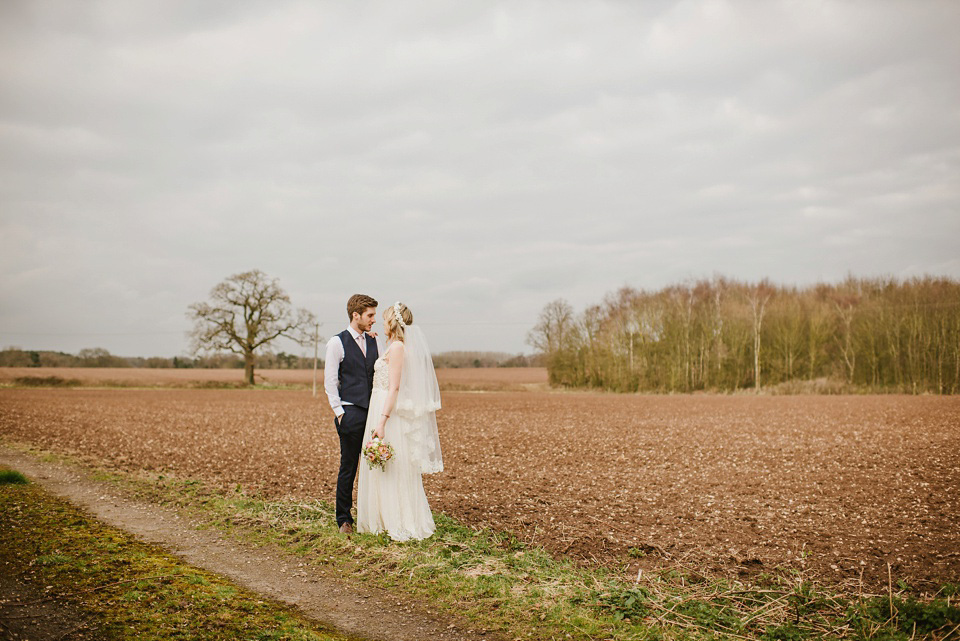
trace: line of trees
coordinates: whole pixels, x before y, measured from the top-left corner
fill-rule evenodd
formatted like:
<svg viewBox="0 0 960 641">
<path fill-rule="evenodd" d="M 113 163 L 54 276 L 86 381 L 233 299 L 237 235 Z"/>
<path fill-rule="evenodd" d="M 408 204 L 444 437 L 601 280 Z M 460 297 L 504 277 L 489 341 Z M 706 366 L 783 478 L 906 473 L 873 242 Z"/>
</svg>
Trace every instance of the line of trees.
<svg viewBox="0 0 960 641">
<path fill-rule="evenodd" d="M 536 367 L 541 366 L 539 362 L 540 357 L 536 355 L 530 356 L 522 354 L 512 354 L 503 352 L 481 351 L 450 351 L 433 354 L 433 365 L 438 368 L 485 368 L 508 367 Z"/>
<path fill-rule="evenodd" d="M 139 358 L 133 359 L 114 355 L 104 348 L 83 348 L 76 354 L 57 351 L 43 350 L 25 350 L 19 347 L 8 347 L 0 351 L 0 367 L 170 367 L 170 359 L 156 358 Z"/>
<path fill-rule="evenodd" d="M 42 350 L 25 350 L 18 347 L 10 347 L 0 351 L 0 367 L 99 367 L 122 368 L 175 368 L 242 369 L 245 365 L 243 357 L 227 352 L 204 354 L 193 357 L 187 356 L 163 357 L 128 357 L 115 355 L 103 348 L 85 348 L 74 354 L 56 351 Z M 311 369 L 313 365 L 313 357 L 280 352 L 263 352 L 256 355 L 255 361 L 257 368 L 272 369 Z"/>
<path fill-rule="evenodd" d="M 8 347 L 0 351 L 0 367 L 77 367 L 239 369 L 246 367 L 243 356 L 228 352 L 217 352 L 193 356 L 157 357 L 127 357 L 114 355 L 104 348 L 86 348 L 75 354 L 45 350 L 27 350 L 17 347 Z M 542 358 L 538 355 L 512 354 L 501 352 L 467 351 L 439 352 L 432 357 L 437 368 L 540 367 Z M 312 355 L 298 355 L 281 351 L 276 353 L 268 351 L 255 354 L 255 364 L 257 369 L 312 369 L 314 364 Z M 319 361 L 319 367 L 323 367 L 322 357 Z"/>
<path fill-rule="evenodd" d="M 700 390 L 723 391 L 774 386 L 786 391 L 853 390 L 951 394 L 960 391 L 960 280 L 927 276 L 903 281 L 893 278 L 849 278 L 842 282 L 798 288 L 774 285 L 768 281 L 745 283 L 722 277 L 673 285 L 654 292 L 624 288 L 578 314 L 562 298 L 546 304 L 527 342 L 545 355 L 550 382 L 557 386 L 596 388 L 620 391 L 690 392 Z"/>
</svg>

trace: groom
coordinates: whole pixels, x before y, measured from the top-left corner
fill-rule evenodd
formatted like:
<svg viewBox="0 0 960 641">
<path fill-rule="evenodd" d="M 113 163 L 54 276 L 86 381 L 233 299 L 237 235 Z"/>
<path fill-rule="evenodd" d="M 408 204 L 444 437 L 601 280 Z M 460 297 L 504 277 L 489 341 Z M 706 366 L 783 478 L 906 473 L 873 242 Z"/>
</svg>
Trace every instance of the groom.
<svg viewBox="0 0 960 641">
<path fill-rule="evenodd" d="M 336 520 L 341 533 L 348 534 L 353 533 L 353 519 L 351 513 L 354 484 L 361 452 L 369 402 L 372 390 L 375 362 L 379 356 L 378 340 L 369 333 L 376 320 L 377 301 L 368 295 L 355 294 L 348 300 L 347 311 L 350 322 L 345 330 L 331 338 L 327 344 L 324 371 L 324 387 L 334 414 L 334 421 L 339 437 L 341 454 L 336 493 Z"/>
</svg>

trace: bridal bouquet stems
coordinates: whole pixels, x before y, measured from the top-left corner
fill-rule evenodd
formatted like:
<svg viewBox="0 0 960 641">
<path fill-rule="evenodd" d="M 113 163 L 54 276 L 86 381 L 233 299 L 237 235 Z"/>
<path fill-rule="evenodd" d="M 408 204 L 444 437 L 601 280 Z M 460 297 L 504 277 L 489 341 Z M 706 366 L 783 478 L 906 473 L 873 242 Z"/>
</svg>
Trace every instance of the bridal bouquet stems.
<svg viewBox="0 0 960 641">
<path fill-rule="evenodd" d="M 394 448 L 389 444 L 385 442 L 375 435 L 372 439 L 367 442 L 362 451 L 363 458 L 366 459 L 370 469 L 379 468 L 383 471 L 385 464 L 394 456 Z"/>
</svg>

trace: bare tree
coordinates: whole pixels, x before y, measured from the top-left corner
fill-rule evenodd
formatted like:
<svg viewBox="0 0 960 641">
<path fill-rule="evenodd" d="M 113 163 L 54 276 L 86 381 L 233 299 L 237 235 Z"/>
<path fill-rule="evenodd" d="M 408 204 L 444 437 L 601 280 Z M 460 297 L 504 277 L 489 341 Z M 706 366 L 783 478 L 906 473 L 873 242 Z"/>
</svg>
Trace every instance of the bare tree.
<svg viewBox="0 0 960 641">
<path fill-rule="evenodd" d="M 573 309 L 565 299 L 557 299 L 547 304 L 541 312 L 536 325 L 528 334 L 527 343 L 542 353 L 549 355 L 562 350 L 568 345 L 574 331 L 575 319 Z"/>
<path fill-rule="evenodd" d="M 807 290 L 801 300 L 805 309 L 804 313 L 807 323 L 807 347 L 808 369 L 807 378 L 812 381 L 816 378 L 821 367 L 828 362 L 827 346 L 833 336 L 832 317 L 828 301 L 830 289 L 828 285 L 820 284 L 811 289 Z"/>
<path fill-rule="evenodd" d="M 310 331 L 316 321 L 312 313 L 302 308 L 294 309 L 287 294 L 278 284 L 277 279 L 271 279 L 258 269 L 230 276 L 211 290 L 209 302 L 201 302 L 190 305 L 188 315 L 195 323 L 191 335 L 195 352 L 228 350 L 243 356 L 245 368 L 244 378 L 247 384 L 254 384 L 255 351 L 282 336 L 288 338 L 301 345 L 311 344 L 314 339 Z"/>
<path fill-rule="evenodd" d="M 725 319 L 723 305 L 725 292 L 729 287 L 729 283 L 723 277 L 715 276 L 712 280 L 711 314 L 709 328 L 711 340 L 715 348 L 716 371 L 715 376 L 719 385 L 723 364 L 723 360 L 725 348 L 724 341 L 724 323 Z"/>
<path fill-rule="evenodd" d="M 754 355 L 754 366 L 755 388 L 758 392 L 761 388 L 761 335 L 763 321 L 767 304 L 776 290 L 765 280 L 748 290 L 747 296 L 752 312 L 753 319 Z"/>
<path fill-rule="evenodd" d="M 601 373 L 603 356 L 601 352 L 601 334 L 603 326 L 604 310 L 597 304 L 584 310 L 580 324 L 585 349 L 584 360 L 584 376 L 587 385 L 599 385 L 604 381 Z"/>
<path fill-rule="evenodd" d="M 796 289 L 785 291 L 775 304 L 771 304 L 769 325 L 772 331 L 772 340 L 774 348 L 781 361 L 782 369 L 780 373 L 782 380 L 790 381 L 795 377 L 795 366 L 803 347 L 804 339 L 804 317 L 799 295 Z"/>
<path fill-rule="evenodd" d="M 854 333 L 853 326 L 856 312 L 859 301 L 859 296 L 854 294 L 837 294 L 833 302 L 839 321 L 840 333 L 834 337 L 842 356 L 847 382 L 853 383 L 856 365 L 856 352 L 854 346 Z"/>
</svg>

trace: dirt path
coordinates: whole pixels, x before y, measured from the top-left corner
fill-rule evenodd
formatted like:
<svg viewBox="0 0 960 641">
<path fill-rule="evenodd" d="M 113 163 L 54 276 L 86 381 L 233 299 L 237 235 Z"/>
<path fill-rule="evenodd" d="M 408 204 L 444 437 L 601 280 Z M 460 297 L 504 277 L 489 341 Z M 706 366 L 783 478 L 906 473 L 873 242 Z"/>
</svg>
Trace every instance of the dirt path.
<svg viewBox="0 0 960 641">
<path fill-rule="evenodd" d="M 0 447 L 0 462 L 23 473 L 49 491 L 87 509 L 93 516 L 110 525 L 127 531 L 150 543 L 160 545 L 193 565 L 221 575 L 268 598 L 296 606 L 307 616 L 328 623 L 347 635 L 386 641 L 423 641 L 461 639 L 495 639 L 496 635 L 468 629 L 463 622 L 441 619 L 424 611 L 425 604 L 402 599 L 381 590 L 351 586 L 323 574 L 319 568 L 303 565 L 302 561 L 271 546 L 255 547 L 225 537 L 216 532 L 195 530 L 193 524 L 173 510 L 129 499 L 108 483 L 93 480 L 87 471 L 76 467 L 40 461 L 28 455 Z"/>
</svg>

